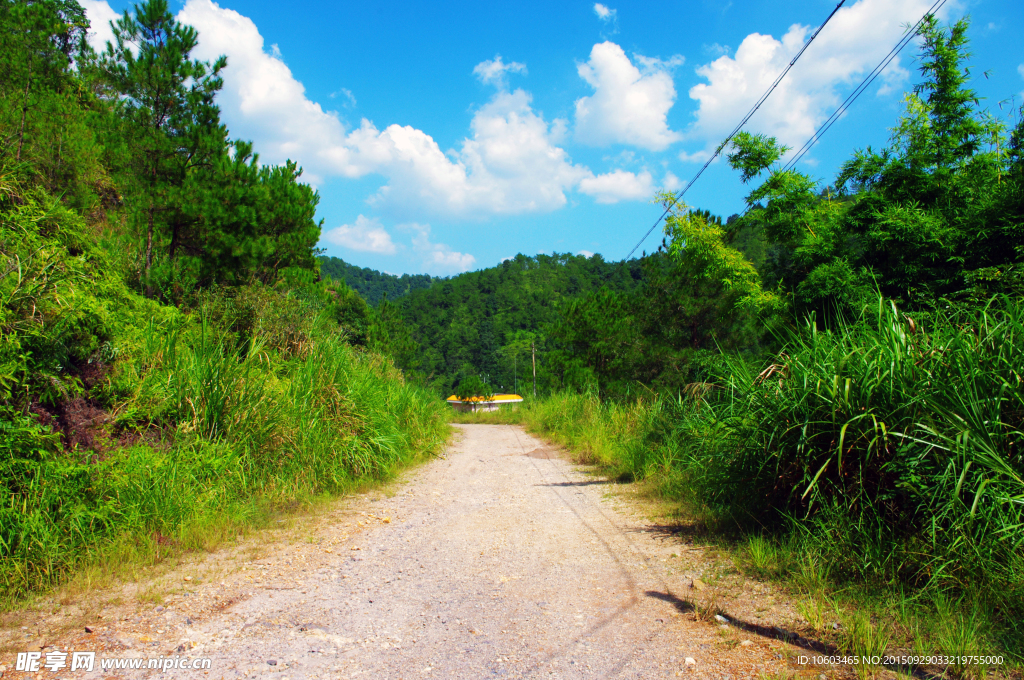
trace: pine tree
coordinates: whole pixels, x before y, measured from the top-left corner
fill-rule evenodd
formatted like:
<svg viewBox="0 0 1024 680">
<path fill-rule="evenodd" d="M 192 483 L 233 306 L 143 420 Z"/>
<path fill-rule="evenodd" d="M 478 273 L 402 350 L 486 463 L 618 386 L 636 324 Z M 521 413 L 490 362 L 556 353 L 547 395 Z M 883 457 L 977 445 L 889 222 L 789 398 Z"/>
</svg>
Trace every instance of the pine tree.
<svg viewBox="0 0 1024 680">
<path fill-rule="evenodd" d="M 169 12 L 166 0 L 148 0 L 136 6 L 134 17 L 127 12 L 113 25 L 115 44 L 108 44 L 100 65 L 107 81 L 114 91 L 119 112 L 127 122 L 132 140 L 134 170 L 142 183 L 135 193 L 135 219 L 145 224 L 144 279 L 147 296 L 154 294 L 153 277 L 154 246 L 165 244 L 172 264 L 190 226 L 188 216 L 177 207 L 181 201 L 181 190 L 191 172 L 209 166 L 225 152 L 227 133 L 219 118 L 219 110 L 213 100 L 223 83 L 219 73 L 227 64 L 224 56 L 211 64 L 189 58 L 199 39 L 195 29 L 177 22 Z"/>
</svg>

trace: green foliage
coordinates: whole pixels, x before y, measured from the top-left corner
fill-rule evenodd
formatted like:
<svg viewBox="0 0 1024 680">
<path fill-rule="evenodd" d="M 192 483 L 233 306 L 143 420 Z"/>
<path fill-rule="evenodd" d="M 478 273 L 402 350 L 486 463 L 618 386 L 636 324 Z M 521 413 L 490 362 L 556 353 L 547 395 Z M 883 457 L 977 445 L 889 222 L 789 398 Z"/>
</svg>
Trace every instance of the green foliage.
<svg viewBox="0 0 1024 680">
<path fill-rule="evenodd" d="M 215 282 L 234 285 L 257 281 L 267 284 L 274 284 L 282 274 L 293 269 L 315 271 L 314 250 L 320 235 L 320 225 L 314 219 L 319 196 L 310 186 L 297 182 L 302 172 L 292 161 L 280 166 L 260 166 L 250 143 L 233 142 L 230 155 L 225 148 L 212 162 L 212 166 L 190 174 L 182 190 L 184 224 L 179 225 L 170 245 L 170 258 L 191 259 L 199 286 L 208 286 Z"/>
<path fill-rule="evenodd" d="M 696 260 L 676 258 L 657 253 L 642 260 L 643 276 L 638 286 L 629 292 L 614 292 L 604 288 L 594 293 L 569 301 L 563 309 L 558 322 L 551 327 L 550 336 L 556 348 L 550 360 L 560 374 L 563 386 L 584 392 L 595 391 L 603 398 L 620 399 L 638 390 L 677 393 L 691 383 L 705 380 L 711 367 L 720 361 L 720 350 L 751 352 L 758 344 L 755 317 L 737 305 L 738 292 L 727 289 L 724 284 L 702 275 Z M 700 218 L 720 225 L 717 218 L 702 214 Z"/>
<path fill-rule="evenodd" d="M 511 391 L 518 381 L 521 392 L 525 375 L 532 381 L 532 357 L 525 356 L 523 346 L 514 344 L 528 336 L 536 348 L 538 391 L 547 392 L 563 380 L 558 368 L 548 357 L 555 348 L 548 340 L 549 327 L 570 300 L 605 286 L 616 291 L 634 288 L 641 274 L 638 261 L 609 263 L 599 256 L 587 257 L 564 254 L 528 256 L 520 254 L 494 267 L 434 282 L 429 289 L 414 290 L 396 301 L 411 338 L 419 347 L 416 366 L 399 361 L 404 368 L 415 368 L 417 379 L 427 384 L 440 396 L 448 396 L 462 377 L 481 374 L 494 391 Z"/>
<path fill-rule="evenodd" d="M 361 268 L 347 263 L 340 258 L 321 256 L 319 259 L 321 274 L 337 281 L 342 281 L 358 293 L 370 305 L 376 307 L 385 299 L 394 301 L 414 290 L 429 288 L 439 278 L 424 274 L 404 274 L 400 276 L 384 273 L 367 268 Z"/>
<path fill-rule="evenodd" d="M 490 387 L 483 382 L 477 375 L 471 375 L 462 379 L 456 389 L 456 396 L 461 400 L 479 399 L 483 401 L 489 401 L 493 396 L 493 392 Z"/>
<path fill-rule="evenodd" d="M 525 407 L 519 418 L 580 451 L 584 458 L 605 464 L 617 477 L 652 479 L 667 497 L 679 499 L 712 527 L 760 535 L 763 531 L 800 543 L 800 552 L 818 563 L 832 582 L 912 589 L 927 593 L 969 593 L 972 601 L 986 603 L 990 626 L 1005 649 L 1021 655 L 1017 622 L 1024 609 L 1024 588 L 1019 573 L 1019 555 L 1024 546 L 1024 386 L 1017 363 L 1024 349 L 1024 307 L 1018 302 L 936 317 L 927 328 L 898 311 L 892 303 L 880 299 L 856 324 L 826 331 L 811 323 L 789 332 L 775 361 L 763 366 L 732 358 L 713 381 L 692 385 L 675 400 L 649 394 L 627 402 L 602 404 L 594 396 L 563 394 Z"/>
<path fill-rule="evenodd" d="M 878 154 L 870 149 L 858 152 L 843 167 L 832 188 L 821 190 L 811 178 L 798 172 L 776 168 L 746 197 L 751 209 L 740 219 L 744 224 L 761 227 L 771 248 L 762 272 L 768 285 L 787 295 L 797 315 L 816 312 L 822 321 L 854 313 L 873 297 L 875 289 L 918 310 L 942 307 L 949 301 L 974 304 L 998 292 L 1021 293 L 1017 271 L 1024 248 L 1020 194 L 1019 166 L 1013 134 L 1007 139 L 1002 124 L 980 109 L 978 97 L 967 85 L 966 20 L 944 29 L 932 17 L 921 26 L 923 80 L 905 100 L 905 113 L 894 129 L 890 146 Z M 779 158 L 783 150 L 774 139 L 758 135 L 737 135 L 729 161 L 747 182 Z M 715 253 L 718 234 L 707 234 L 708 243 L 696 239 L 703 233 L 692 229 L 680 235 L 684 248 Z M 722 281 L 735 276 L 735 270 L 722 255 L 715 259 Z"/>
<path fill-rule="evenodd" d="M 773 292 L 764 290 L 759 274 L 751 262 L 739 251 L 725 243 L 725 232 L 720 219 L 712 220 L 706 214 L 689 210 L 688 206 L 676 204 L 677 208 L 666 220 L 666 234 L 670 236 L 669 254 L 678 260 L 684 260 L 695 269 L 694 276 L 702 276 L 721 283 L 725 292 L 735 296 L 735 305 L 765 317 L 770 317 L 781 312 L 783 308 L 783 301 Z M 663 195 L 660 199 L 671 201 L 671 195 Z"/>
<path fill-rule="evenodd" d="M 112 24 L 115 42 L 109 44 L 100 61 L 101 73 L 115 96 L 114 104 L 123 123 L 122 131 L 130 137 L 131 164 L 138 186 L 138 201 L 131 201 L 135 223 L 145 230 L 144 281 L 148 296 L 153 294 L 152 272 L 154 241 L 167 240 L 169 259 L 173 261 L 190 225 L 182 209 L 181 193 L 187 178 L 199 168 L 209 165 L 223 149 L 226 130 L 219 122 L 219 109 L 214 103 L 214 96 L 223 84 L 219 74 L 227 62 L 223 56 L 213 64 L 190 59 L 190 54 L 198 43 L 198 32 L 191 27 L 178 23 L 169 12 L 166 0 L 148 0 Z"/>
<path fill-rule="evenodd" d="M 735 169 L 740 170 L 743 183 L 747 183 L 774 164 L 790 149 L 777 143 L 775 139 L 742 131 L 733 137 L 731 144 L 735 152 L 727 155 L 728 162 Z"/>
<path fill-rule="evenodd" d="M 321 227 L 314 221 L 317 193 L 298 181 L 301 172 L 292 162 L 272 168 L 261 166 L 249 143 L 229 142 L 214 100 L 224 59 L 211 65 L 189 59 L 196 31 L 177 23 L 161 0 L 144 3 L 117 23 L 115 44 L 98 60 L 83 41 L 88 26 L 78 5 L 60 0 L 10 0 L 0 3 L 0 339 L 0 599 L 7 603 L 60 582 L 85 563 L 100 563 L 127 550 L 158 560 L 168 544 L 186 549 L 205 547 L 204 526 L 251 526 L 271 510 L 387 476 L 400 465 L 439 448 L 448 435 L 445 405 L 406 382 L 391 360 L 365 347 L 398 354 L 402 326 L 393 309 L 373 310 L 343 282 L 319 281 L 315 249 Z"/>
</svg>

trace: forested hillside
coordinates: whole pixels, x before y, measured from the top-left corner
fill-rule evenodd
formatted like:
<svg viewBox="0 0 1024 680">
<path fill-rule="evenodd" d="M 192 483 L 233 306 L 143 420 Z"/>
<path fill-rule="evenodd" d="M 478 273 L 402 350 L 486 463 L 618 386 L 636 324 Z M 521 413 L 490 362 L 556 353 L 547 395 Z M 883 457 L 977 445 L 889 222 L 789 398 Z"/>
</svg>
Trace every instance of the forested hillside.
<svg viewBox="0 0 1024 680">
<path fill-rule="evenodd" d="M 442 404 L 406 382 L 381 351 L 388 351 L 386 323 L 342 282 L 320 283 L 315 251 L 321 228 L 314 219 L 318 197 L 294 163 L 264 166 L 250 143 L 230 138 L 216 103 L 224 59 L 209 64 L 189 58 L 198 35 L 171 15 L 165 0 L 144 2 L 115 22 L 115 42 L 98 55 L 86 43 L 86 12 L 73 0 L 1 0 L 0 5 L 0 601 L 9 604 L 28 593 L 55 585 L 89 564 L 153 563 L 174 550 L 208 547 L 280 509 L 346 487 L 361 479 L 386 476 L 400 464 L 438 448 L 448 435 Z"/>
<path fill-rule="evenodd" d="M 350 264 L 339 258 L 321 256 L 319 259 L 321 275 L 344 283 L 357 292 L 369 304 L 376 307 L 386 298 L 392 301 L 414 290 L 429 288 L 437 278 L 426 274 L 402 274 L 401 276 L 384 273 L 368 268 L 361 268 Z"/>
<path fill-rule="evenodd" d="M 754 317 L 734 305 L 736 296 L 720 284 L 699 276 L 694 267 L 660 250 L 636 260 L 608 262 L 599 255 L 519 255 L 490 268 L 434 282 L 430 288 L 414 291 L 394 304 L 401 321 L 394 332 L 402 334 L 405 350 L 395 354 L 399 364 L 442 396 L 452 393 L 468 378 L 475 378 L 494 391 L 532 392 L 534 356 L 536 361 L 538 395 L 546 395 L 561 389 L 593 390 L 606 398 L 620 398 L 632 391 L 651 388 L 672 392 L 708 375 L 708 370 L 720 362 L 720 349 L 750 352 L 760 345 Z M 728 227 L 727 240 L 754 262 L 765 261 L 765 241 L 758 225 L 741 225 L 734 216 Z M 723 220 L 705 213 L 704 218 L 721 225 Z"/>
<path fill-rule="evenodd" d="M 461 380 L 475 375 L 495 391 L 516 389 L 517 379 L 520 391 L 532 384 L 532 355 L 534 348 L 538 355 L 538 388 L 546 393 L 559 381 L 548 355 L 554 348 L 548 337 L 549 328 L 565 305 L 581 295 L 603 288 L 616 291 L 628 291 L 636 287 L 642 275 L 639 261 L 608 263 L 599 254 L 589 258 L 579 255 L 563 254 L 528 256 L 520 254 L 494 267 L 438 281 L 430 288 L 415 291 L 397 301 L 396 305 L 417 351 L 407 359 L 401 358 L 400 363 L 415 371 L 440 394 L 452 391 Z M 522 382 L 528 372 L 530 383 Z"/>
</svg>

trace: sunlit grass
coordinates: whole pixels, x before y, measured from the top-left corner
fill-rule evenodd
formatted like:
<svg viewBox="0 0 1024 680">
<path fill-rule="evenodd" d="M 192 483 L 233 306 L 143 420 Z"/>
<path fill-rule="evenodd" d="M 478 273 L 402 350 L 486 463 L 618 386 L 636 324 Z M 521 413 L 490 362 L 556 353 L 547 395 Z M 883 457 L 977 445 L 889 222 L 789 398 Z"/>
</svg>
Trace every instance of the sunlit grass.
<svg viewBox="0 0 1024 680">
<path fill-rule="evenodd" d="M 836 613 L 848 606 L 875 614 L 875 620 L 850 619 L 848 647 L 875 651 L 886 646 L 930 650 L 999 649 L 1018 665 L 1024 654 L 1024 453 L 1024 385 L 1019 364 L 1024 353 L 1024 308 L 1017 302 L 997 298 L 989 307 L 951 317 L 936 313 L 926 321 L 910 319 L 885 299 L 847 325 L 827 332 L 810 323 L 784 337 L 785 350 L 759 366 L 732 356 L 719 380 L 694 387 L 674 398 L 652 394 L 628 403 L 602 403 L 592 395 L 560 394 L 525 405 L 516 418 L 531 430 L 570 447 L 579 460 L 601 464 L 610 476 L 640 480 L 681 505 L 685 512 L 733 543 L 736 559 L 752 576 L 777 579 L 810 596 L 805 616 L 816 628 L 826 616 L 817 599 L 837 593 Z M 902 620 L 895 629 L 885 623 L 890 617 Z M 951 669 L 963 675 L 977 669 Z"/>
<path fill-rule="evenodd" d="M 68 583 L 68 595 L 103 582 L 107 573 L 130 577 L 135 570 L 190 550 L 212 550 L 235 541 L 238 534 L 265 525 L 282 510 L 308 508 L 374 480 L 386 480 L 404 466 L 439 452 L 449 437 L 447 405 L 406 381 L 386 358 L 350 347 L 320 319 L 310 318 L 299 353 L 290 347 L 269 346 L 259 333 L 241 347 L 201 309 L 196 312 L 199 321 L 168 328 L 153 322 L 145 325 L 136 345 L 123 354 L 106 389 L 118 427 L 163 433 L 155 440 L 115 449 L 88 466 L 55 452 L 43 454 L 25 491 L 7 497 L 17 510 L 0 516 L 0 596 L 8 607 L 30 592 Z"/>
</svg>

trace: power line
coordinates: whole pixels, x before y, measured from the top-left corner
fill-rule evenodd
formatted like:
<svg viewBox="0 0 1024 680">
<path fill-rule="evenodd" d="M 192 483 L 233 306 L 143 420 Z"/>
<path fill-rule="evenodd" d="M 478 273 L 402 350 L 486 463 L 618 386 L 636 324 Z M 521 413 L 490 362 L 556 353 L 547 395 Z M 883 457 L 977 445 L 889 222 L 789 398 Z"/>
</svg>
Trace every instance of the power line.
<svg viewBox="0 0 1024 680">
<path fill-rule="evenodd" d="M 929 15 L 934 14 L 947 0 L 937 0 L 932 6 L 921 18 L 900 40 L 897 44 L 865 78 L 840 106 L 804 144 L 793 158 L 784 166 L 783 171 L 792 170 L 799 161 L 846 111 L 853 103 L 874 81 L 889 64 L 918 33 L 921 25 Z"/>
<path fill-rule="evenodd" d="M 712 155 L 667 207 L 657 220 L 625 258 L 629 259 L 649 236 L 662 220 L 683 196 L 693 184 L 749 120 L 770 95 L 825 26 L 843 5 L 846 0 L 841 0 L 828 16 L 811 35 L 783 71 L 720 145 L 716 149 Z"/>
</svg>

